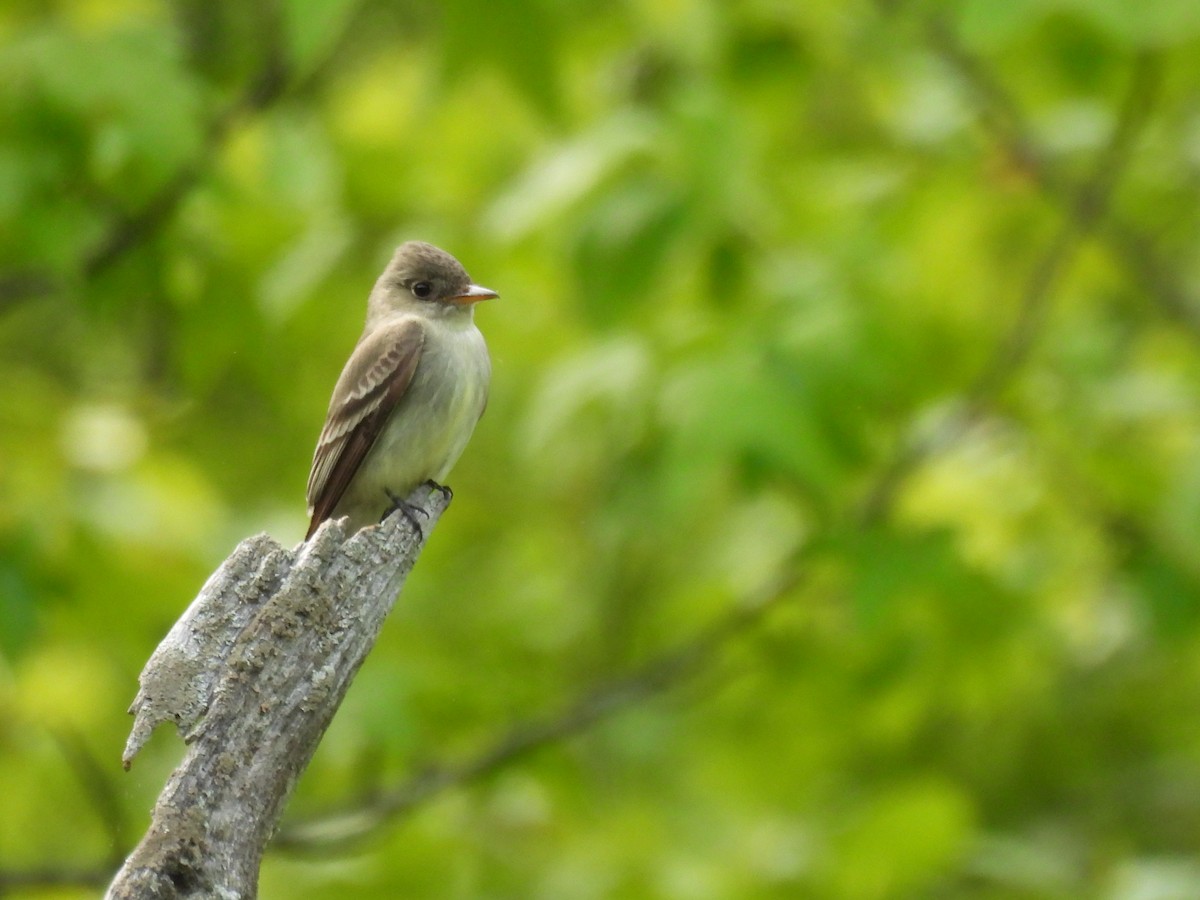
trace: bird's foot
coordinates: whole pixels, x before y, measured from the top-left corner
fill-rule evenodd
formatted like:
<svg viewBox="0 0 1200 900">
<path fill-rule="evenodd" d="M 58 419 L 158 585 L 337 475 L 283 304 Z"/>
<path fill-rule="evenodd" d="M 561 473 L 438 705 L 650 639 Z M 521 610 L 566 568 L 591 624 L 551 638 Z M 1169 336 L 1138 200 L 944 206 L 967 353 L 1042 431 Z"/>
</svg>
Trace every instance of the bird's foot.
<svg viewBox="0 0 1200 900">
<path fill-rule="evenodd" d="M 448 502 L 453 499 L 453 491 L 449 486 L 438 483 L 432 479 L 429 479 L 424 482 L 424 485 L 436 491 Z"/>
<path fill-rule="evenodd" d="M 382 517 L 381 522 L 396 512 L 400 512 L 407 520 L 417 534 L 419 539 L 424 539 L 423 527 L 417 517 L 427 518 L 428 514 L 421 507 L 408 503 L 404 498 L 388 490 L 384 490 L 391 504 Z"/>
</svg>

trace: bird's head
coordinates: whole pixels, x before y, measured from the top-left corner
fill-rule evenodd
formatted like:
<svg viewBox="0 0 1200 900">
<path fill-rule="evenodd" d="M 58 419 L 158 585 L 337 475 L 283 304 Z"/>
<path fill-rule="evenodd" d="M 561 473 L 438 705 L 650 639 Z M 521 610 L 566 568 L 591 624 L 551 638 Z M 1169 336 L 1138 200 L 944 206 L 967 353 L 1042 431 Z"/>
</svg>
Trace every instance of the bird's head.
<svg viewBox="0 0 1200 900">
<path fill-rule="evenodd" d="M 415 312 L 421 315 L 435 317 L 464 316 L 470 319 L 475 303 L 499 296 L 493 290 L 474 284 L 461 264 L 450 254 L 433 245 L 418 241 L 409 241 L 399 247 L 375 286 L 368 309 L 368 324 L 398 312 Z"/>
</svg>

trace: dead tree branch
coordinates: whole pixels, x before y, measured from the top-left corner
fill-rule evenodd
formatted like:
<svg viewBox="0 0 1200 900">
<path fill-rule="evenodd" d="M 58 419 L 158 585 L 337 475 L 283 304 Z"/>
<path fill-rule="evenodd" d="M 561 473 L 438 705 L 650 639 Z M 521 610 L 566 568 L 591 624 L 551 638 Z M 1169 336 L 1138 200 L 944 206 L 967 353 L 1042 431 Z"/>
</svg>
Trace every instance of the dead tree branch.
<svg viewBox="0 0 1200 900">
<path fill-rule="evenodd" d="M 375 639 L 428 534 L 448 504 L 440 492 L 421 487 L 409 500 L 423 516 L 419 530 L 402 514 L 346 539 L 341 522 L 326 522 L 310 542 L 288 551 L 263 534 L 243 542 L 210 579 L 146 664 L 132 709 L 136 718 L 124 757 L 127 767 L 157 724 L 173 720 L 190 748 L 158 799 L 149 829 L 109 887 L 108 898 L 254 898 L 261 858 L 287 800 Z"/>
</svg>

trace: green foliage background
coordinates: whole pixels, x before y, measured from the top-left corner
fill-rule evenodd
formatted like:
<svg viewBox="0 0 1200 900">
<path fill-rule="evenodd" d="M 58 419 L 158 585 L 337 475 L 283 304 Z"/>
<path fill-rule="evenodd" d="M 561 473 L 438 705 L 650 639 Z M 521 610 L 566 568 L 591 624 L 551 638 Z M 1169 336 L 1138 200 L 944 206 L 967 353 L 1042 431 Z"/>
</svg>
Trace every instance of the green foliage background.
<svg viewBox="0 0 1200 900">
<path fill-rule="evenodd" d="M 1200 891 L 1200 6 L 1190 0 L 962 0 L 952 3 L 667 0 L 510 2 L 10 0 L 0 10 L 0 889 L 15 897 L 92 897 L 137 837 L 181 745 L 164 731 L 126 776 L 118 766 L 138 671 L 155 644 L 238 539 L 264 529 L 289 544 L 302 536 L 306 470 L 333 382 L 361 327 L 366 292 L 395 244 L 416 236 L 445 246 L 503 298 L 478 309 L 496 369 L 489 409 L 452 480 L 457 495 L 292 803 L 282 845 L 263 868 L 264 898 L 1193 897 Z M 348 845 L 339 811 L 376 811 L 403 807 Z M 432 767 L 451 782 L 404 805 L 395 794 Z M 512 727 L 528 751 L 502 753 Z"/>
</svg>

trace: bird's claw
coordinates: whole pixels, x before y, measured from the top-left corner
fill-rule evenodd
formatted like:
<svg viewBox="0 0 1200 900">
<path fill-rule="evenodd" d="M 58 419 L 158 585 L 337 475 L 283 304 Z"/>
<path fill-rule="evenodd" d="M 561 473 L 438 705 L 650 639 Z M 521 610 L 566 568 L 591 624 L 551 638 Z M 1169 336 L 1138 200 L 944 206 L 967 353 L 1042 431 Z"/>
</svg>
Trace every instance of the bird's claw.
<svg viewBox="0 0 1200 900">
<path fill-rule="evenodd" d="M 403 498 L 389 490 L 384 490 L 392 505 L 385 511 L 381 522 L 397 511 L 401 513 L 413 528 L 420 539 L 424 539 L 423 528 L 417 518 L 418 513 L 422 518 L 428 518 L 428 512 L 420 507 L 409 503 Z"/>
<path fill-rule="evenodd" d="M 453 491 L 449 486 L 438 483 L 432 479 L 429 479 L 424 482 L 424 485 L 437 492 L 448 502 L 453 499 Z"/>
</svg>

